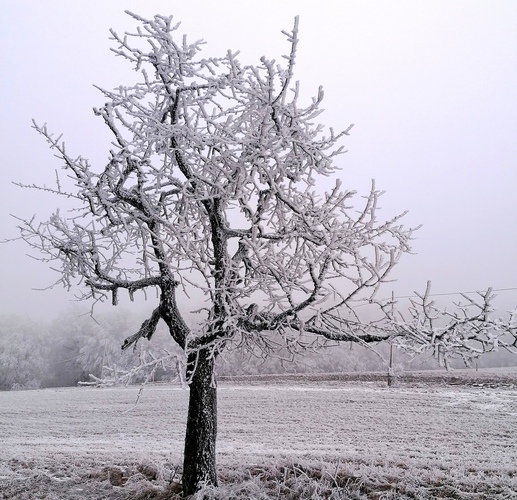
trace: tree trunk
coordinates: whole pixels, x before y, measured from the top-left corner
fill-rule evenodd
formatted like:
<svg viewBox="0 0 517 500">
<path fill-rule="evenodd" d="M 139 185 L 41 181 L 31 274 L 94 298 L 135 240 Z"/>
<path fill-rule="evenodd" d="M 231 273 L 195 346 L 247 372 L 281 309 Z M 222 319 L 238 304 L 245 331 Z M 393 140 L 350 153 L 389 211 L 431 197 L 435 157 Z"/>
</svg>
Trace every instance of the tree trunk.
<svg viewBox="0 0 517 500">
<path fill-rule="evenodd" d="M 188 416 L 184 452 L 183 475 L 183 495 L 192 495 L 204 485 L 217 485 L 216 462 L 216 454 L 215 450 L 217 429 L 217 390 L 215 386 L 214 369 L 214 360 L 206 350 L 202 350 L 189 356 L 187 370 L 195 370 L 191 377 Z"/>
</svg>

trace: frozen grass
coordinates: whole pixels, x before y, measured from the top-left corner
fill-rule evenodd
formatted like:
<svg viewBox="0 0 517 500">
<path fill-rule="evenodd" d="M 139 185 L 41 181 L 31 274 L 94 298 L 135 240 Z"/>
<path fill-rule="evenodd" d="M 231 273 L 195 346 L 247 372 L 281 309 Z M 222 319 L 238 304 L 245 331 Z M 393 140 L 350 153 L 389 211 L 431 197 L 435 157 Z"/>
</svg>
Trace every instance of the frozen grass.
<svg viewBox="0 0 517 500">
<path fill-rule="evenodd" d="M 450 498 L 467 499 L 517 499 L 517 372 L 508 374 L 498 373 L 496 382 L 475 372 L 457 375 L 452 384 L 467 383 L 463 385 L 431 384 L 424 375 L 395 389 L 388 389 L 379 382 L 345 382 L 328 378 L 290 380 L 286 378 L 267 379 L 254 385 L 226 381 L 220 384 L 218 457 L 221 485 L 216 490 L 203 492 L 206 498 L 223 499 L 313 498 L 400 499 Z M 172 386 L 147 386 L 135 408 L 139 387 L 102 389 L 80 388 L 0 393 L 0 498 L 95 499 L 148 499 L 173 498 L 178 488 L 188 392 Z"/>
</svg>

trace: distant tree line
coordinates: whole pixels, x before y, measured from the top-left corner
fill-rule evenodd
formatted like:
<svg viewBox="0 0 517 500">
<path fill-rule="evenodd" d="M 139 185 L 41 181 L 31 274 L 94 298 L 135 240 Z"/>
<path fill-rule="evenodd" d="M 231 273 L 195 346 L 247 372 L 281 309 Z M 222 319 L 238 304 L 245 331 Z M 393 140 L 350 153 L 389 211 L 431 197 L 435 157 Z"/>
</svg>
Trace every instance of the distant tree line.
<svg viewBox="0 0 517 500">
<path fill-rule="evenodd" d="M 143 340 L 138 343 L 135 349 L 121 350 L 124 339 L 133 332 L 135 321 L 127 311 L 114 313 L 93 318 L 88 315 L 78 315 L 73 311 L 68 311 L 50 322 L 39 322 L 13 315 L 0 315 L 0 390 L 18 390 L 70 386 L 104 380 L 111 380 L 114 384 L 120 377 L 120 383 L 141 383 L 147 380 L 158 381 L 181 380 L 181 354 L 166 331 L 158 332 L 153 343 Z M 230 349 L 217 361 L 217 372 L 222 375 L 247 375 L 279 373 L 323 373 L 355 371 L 387 371 L 389 356 L 389 346 L 385 344 L 369 347 L 353 344 L 341 344 L 320 349 L 317 353 L 308 349 L 304 353 L 295 355 L 284 349 L 280 349 L 271 356 L 264 358 L 261 352 L 251 353 Z M 413 358 L 398 349 L 395 355 L 395 369 L 401 371 L 412 369 L 432 369 L 438 367 L 436 360 L 425 357 Z M 514 365 L 516 360 L 511 354 L 504 351 L 486 354 L 478 362 L 479 368 Z"/>
<path fill-rule="evenodd" d="M 34 389 L 51 387 L 72 386 L 98 379 L 115 378 L 119 375 L 133 373 L 133 377 L 123 379 L 135 383 L 143 382 L 150 374 L 154 380 L 173 379 L 178 376 L 173 362 L 169 363 L 168 370 L 152 363 L 147 369 L 135 370 L 145 364 L 145 360 L 162 358 L 169 352 L 173 361 L 172 343 L 165 335 L 152 345 L 148 342 L 140 342 L 137 348 L 122 352 L 121 347 L 125 337 L 132 332 L 129 326 L 132 316 L 122 312 L 93 318 L 88 315 L 77 315 L 72 310 L 47 323 L 36 322 L 19 316 L 0 316 L 0 390 Z"/>
</svg>

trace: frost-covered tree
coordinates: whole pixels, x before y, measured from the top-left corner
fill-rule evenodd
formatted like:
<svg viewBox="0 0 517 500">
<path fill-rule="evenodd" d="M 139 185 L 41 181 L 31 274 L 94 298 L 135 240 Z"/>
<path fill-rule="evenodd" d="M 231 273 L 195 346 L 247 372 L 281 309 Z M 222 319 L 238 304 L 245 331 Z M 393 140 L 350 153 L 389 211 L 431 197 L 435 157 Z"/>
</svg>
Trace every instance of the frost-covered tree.
<svg viewBox="0 0 517 500">
<path fill-rule="evenodd" d="M 49 350 L 47 329 L 27 319 L 15 316 L 5 316 L 0 316 L 0 390 L 36 389 L 42 386 L 47 378 L 48 370 L 47 361 Z"/>
<path fill-rule="evenodd" d="M 338 134 L 317 124 L 323 92 L 305 103 L 293 74 L 298 43 L 298 27 L 285 34 L 291 47 L 283 66 L 264 57 L 254 66 L 242 65 L 233 51 L 219 58 L 201 56 L 202 41 L 191 43 L 177 35 L 177 27 L 170 17 L 143 18 L 130 14 L 140 25 L 136 32 L 120 37 L 112 30 L 116 54 L 131 63 L 141 78 L 137 84 L 102 91 L 107 104 L 94 110 L 113 136 L 113 144 L 104 167 L 92 166 L 85 158 L 72 156 L 46 126 L 34 125 L 60 159 L 72 185 L 66 188 L 66 179 L 58 179 L 55 191 L 78 202 L 70 215 L 57 211 L 47 222 L 21 221 L 22 236 L 29 244 L 60 265 L 60 281 L 68 288 L 80 284 L 84 299 L 110 299 L 116 305 L 122 290 L 133 294 L 150 289 L 158 290 L 155 308 L 124 345 L 129 347 L 141 338 L 151 338 L 159 321 L 165 322 L 173 339 L 185 352 L 190 395 L 184 453 L 183 494 L 192 494 L 203 484 L 216 484 L 217 399 L 214 364 L 219 353 L 231 344 L 268 353 L 280 346 L 291 351 L 315 342 L 314 338 L 369 343 L 400 335 L 413 336 L 412 326 L 394 316 L 391 301 L 376 300 L 376 294 L 402 255 L 410 250 L 412 230 L 400 224 L 400 215 L 384 221 L 378 218 L 379 191 L 374 187 L 355 209 L 352 191 L 342 190 L 334 160 L 342 151 L 340 143 L 351 127 Z M 199 315 L 195 327 L 184 320 L 190 299 Z M 334 187 L 325 193 L 319 186 L 322 178 L 334 180 Z M 413 342 L 431 345 L 434 338 L 426 333 Z M 356 309 L 357 300 L 366 300 L 371 306 Z"/>
</svg>

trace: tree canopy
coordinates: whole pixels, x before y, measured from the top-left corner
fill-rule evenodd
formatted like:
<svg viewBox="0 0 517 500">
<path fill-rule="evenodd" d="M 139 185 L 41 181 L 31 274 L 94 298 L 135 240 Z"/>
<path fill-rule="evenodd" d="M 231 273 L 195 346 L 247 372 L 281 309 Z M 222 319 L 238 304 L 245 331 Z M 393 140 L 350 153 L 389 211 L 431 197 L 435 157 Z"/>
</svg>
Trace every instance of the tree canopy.
<svg viewBox="0 0 517 500">
<path fill-rule="evenodd" d="M 131 14 L 144 25 L 136 34 L 122 37 L 112 33 L 119 46 L 114 52 L 132 62 L 143 80 L 132 87 L 120 87 L 114 91 L 101 90 L 109 102 L 95 110 L 114 136 L 106 167 L 94 169 L 85 158 L 70 156 L 60 138 L 55 138 L 45 126 L 34 125 L 47 139 L 74 181 L 73 191 L 64 191 L 58 178 L 57 192 L 76 199 L 81 204 L 71 216 L 57 212 L 45 223 L 28 222 L 23 228 L 25 239 L 61 264 L 61 282 L 70 288 L 75 278 L 83 279 L 83 298 L 100 298 L 109 293 L 115 305 L 121 288 L 130 293 L 156 286 L 162 293 L 159 305 L 139 333 L 149 338 L 159 318 L 166 320 L 176 341 L 183 347 L 212 344 L 238 336 L 259 341 L 262 330 L 292 337 L 292 331 L 317 333 L 334 340 L 368 336 L 351 304 L 358 298 L 373 297 L 402 254 L 408 251 L 412 230 L 404 228 L 398 217 L 379 222 L 377 212 L 380 193 L 374 186 L 359 211 L 350 205 L 355 192 L 341 189 L 339 179 L 331 191 L 323 194 L 318 188 L 320 178 L 334 175 L 338 168 L 332 160 L 344 150 L 338 144 L 352 127 L 338 134 L 315 123 L 323 96 L 322 89 L 308 104 L 300 104 L 300 89 L 293 76 L 298 39 L 298 22 L 287 36 L 292 48 L 285 68 L 263 57 L 259 66 L 242 66 L 232 52 L 221 58 L 200 57 L 201 42 L 175 41 L 176 26 L 166 16 L 147 21 Z M 200 329 L 193 332 L 182 319 L 175 300 L 178 288 L 185 293 L 197 288 L 206 299 L 206 313 Z M 148 52 L 136 47 L 147 41 Z"/>
</svg>

